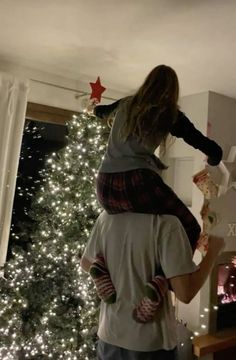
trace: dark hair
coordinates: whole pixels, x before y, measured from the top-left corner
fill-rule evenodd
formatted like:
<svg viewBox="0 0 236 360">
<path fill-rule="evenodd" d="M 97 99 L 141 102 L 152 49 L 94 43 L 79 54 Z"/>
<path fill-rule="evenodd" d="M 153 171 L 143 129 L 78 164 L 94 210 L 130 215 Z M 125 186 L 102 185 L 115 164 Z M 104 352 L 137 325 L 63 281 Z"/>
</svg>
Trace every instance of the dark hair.
<svg viewBox="0 0 236 360">
<path fill-rule="evenodd" d="M 142 85 L 131 99 L 128 108 L 128 113 L 127 120 L 121 132 L 121 136 L 126 139 L 131 135 L 135 135 L 145 143 L 148 144 L 153 144 L 157 143 L 157 139 L 161 140 L 163 146 L 173 124 L 177 119 L 179 88 L 178 78 L 175 72 L 171 67 L 164 65 L 159 65 L 152 70 L 147 77 Z"/>
</svg>

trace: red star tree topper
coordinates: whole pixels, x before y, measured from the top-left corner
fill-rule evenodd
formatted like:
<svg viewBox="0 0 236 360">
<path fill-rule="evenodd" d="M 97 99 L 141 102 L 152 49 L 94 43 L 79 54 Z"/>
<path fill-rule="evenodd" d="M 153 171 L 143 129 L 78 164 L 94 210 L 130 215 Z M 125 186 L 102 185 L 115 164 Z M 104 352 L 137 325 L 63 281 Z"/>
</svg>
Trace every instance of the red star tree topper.
<svg viewBox="0 0 236 360">
<path fill-rule="evenodd" d="M 92 89 L 92 93 L 91 94 L 90 99 L 94 99 L 95 101 L 95 102 L 99 103 L 101 101 L 101 97 L 102 93 L 106 90 L 106 88 L 102 86 L 100 81 L 100 77 L 98 77 L 95 83 L 90 82 L 90 85 Z"/>
</svg>

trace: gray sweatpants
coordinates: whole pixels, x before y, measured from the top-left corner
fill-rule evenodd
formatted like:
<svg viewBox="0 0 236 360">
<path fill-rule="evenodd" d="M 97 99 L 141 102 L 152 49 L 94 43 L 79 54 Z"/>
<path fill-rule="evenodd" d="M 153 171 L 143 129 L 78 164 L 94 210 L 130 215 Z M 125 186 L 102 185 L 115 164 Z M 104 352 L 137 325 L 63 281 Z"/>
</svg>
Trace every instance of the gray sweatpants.
<svg viewBox="0 0 236 360">
<path fill-rule="evenodd" d="M 171 351 L 161 350 L 150 352 L 145 352 L 133 351 L 125 349 L 106 343 L 101 340 L 98 341 L 97 350 L 97 360 L 175 360 L 177 359 L 176 350 L 177 349 L 169 350 Z"/>
</svg>

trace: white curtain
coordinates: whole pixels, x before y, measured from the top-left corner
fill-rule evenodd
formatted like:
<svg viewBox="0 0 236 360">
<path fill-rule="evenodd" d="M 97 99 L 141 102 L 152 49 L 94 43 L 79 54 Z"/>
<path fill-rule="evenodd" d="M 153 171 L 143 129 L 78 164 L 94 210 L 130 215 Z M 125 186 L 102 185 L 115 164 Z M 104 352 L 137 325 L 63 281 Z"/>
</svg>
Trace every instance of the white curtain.
<svg viewBox="0 0 236 360">
<path fill-rule="evenodd" d="M 4 265 L 6 259 L 11 222 L 12 211 L 16 181 L 19 160 L 26 110 L 28 89 L 29 89 L 28 81 L 17 79 L 15 77 L 5 73 L 0 72 L 0 267 Z"/>
</svg>

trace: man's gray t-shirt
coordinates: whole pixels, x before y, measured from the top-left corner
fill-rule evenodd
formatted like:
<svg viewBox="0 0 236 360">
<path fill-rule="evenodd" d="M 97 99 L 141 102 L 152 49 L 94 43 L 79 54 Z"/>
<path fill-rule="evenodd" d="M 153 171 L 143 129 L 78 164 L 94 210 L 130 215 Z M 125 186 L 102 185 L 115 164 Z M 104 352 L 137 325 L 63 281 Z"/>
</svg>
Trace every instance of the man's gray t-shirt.
<svg viewBox="0 0 236 360">
<path fill-rule="evenodd" d="M 92 262 L 98 253 L 105 257 L 112 281 L 117 291 L 117 301 L 113 304 L 101 303 L 98 334 L 99 338 L 105 342 L 127 349 L 137 351 L 155 351 L 160 349 L 171 350 L 177 345 L 174 309 L 172 305 L 169 290 L 164 298 L 163 305 L 158 311 L 155 321 L 144 324 L 137 323 L 132 316 L 132 312 L 144 295 L 144 285 L 157 274 L 157 269 L 161 266 L 166 278 L 171 278 L 177 276 L 194 272 L 197 268 L 192 259 L 192 253 L 187 236 L 180 222 L 174 215 L 158 215 L 131 213 L 109 215 L 104 210 L 97 220 L 89 240 L 83 256 Z"/>
</svg>

